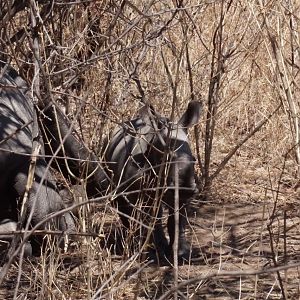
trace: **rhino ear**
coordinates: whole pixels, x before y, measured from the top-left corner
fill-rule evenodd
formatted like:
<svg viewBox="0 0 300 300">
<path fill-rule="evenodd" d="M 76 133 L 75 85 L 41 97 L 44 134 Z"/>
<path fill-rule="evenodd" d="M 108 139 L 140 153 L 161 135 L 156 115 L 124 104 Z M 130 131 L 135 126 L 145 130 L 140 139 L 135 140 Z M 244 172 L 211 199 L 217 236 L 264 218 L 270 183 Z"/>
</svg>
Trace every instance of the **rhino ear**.
<svg viewBox="0 0 300 300">
<path fill-rule="evenodd" d="M 182 116 L 179 121 L 178 124 L 182 126 L 182 127 L 189 128 L 194 125 L 198 123 L 199 121 L 202 110 L 203 107 L 202 102 L 196 101 L 191 101 L 188 106 L 187 109 Z"/>
</svg>

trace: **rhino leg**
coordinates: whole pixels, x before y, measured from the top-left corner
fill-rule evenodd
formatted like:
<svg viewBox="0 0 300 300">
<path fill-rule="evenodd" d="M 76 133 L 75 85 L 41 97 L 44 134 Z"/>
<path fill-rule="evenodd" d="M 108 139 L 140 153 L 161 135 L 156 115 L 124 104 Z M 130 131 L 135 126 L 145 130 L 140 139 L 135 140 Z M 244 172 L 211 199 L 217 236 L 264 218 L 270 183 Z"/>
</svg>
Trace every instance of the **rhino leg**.
<svg viewBox="0 0 300 300">
<path fill-rule="evenodd" d="M 164 231 L 162 224 L 162 219 L 163 211 L 162 207 L 160 207 L 158 213 L 157 217 L 156 217 L 154 230 L 151 236 L 151 239 L 150 244 L 153 243 L 155 247 L 155 249 L 150 249 L 149 254 L 149 258 L 152 259 L 160 264 L 164 264 L 166 260 L 166 254 L 168 247 L 168 242 L 166 237 Z"/>
<path fill-rule="evenodd" d="M 189 243 L 187 241 L 185 235 L 185 229 L 187 221 L 186 216 L 186 209 L 182 207 L 179 211 L 179 229 L 178 250 L 178 258 L 180 259 L 184 259 L 188 260 L 190 256 L 191 252 L 191 247 Z M 173 208 L 169 208 L 169 214 L 167 226 L 170 239 L 169 247 L 167 255 L 170 256 L 173 252 L 173 246 L 175 239 L 175 219 L 174 210 Z"/>
<path fill-rule="evenodd" d="M 131 239 L 128 239 L 128 232 L 132 235 L 133 240 L 132 245 L 127 245 L 131 248 L 138 244 L 139 246 L 138 250 L 145 243 L 148 233 L 149 229 L 147 227 L 152 226 L 153 222 L 155 222 L 153 231 L 151 233 L 150 238 L 147 249 L 149 259 L 158 262 L 165 260 L 165 254 L 168 247 L 168 242 L 165 236 L 161 220 L 162 218 L 162 210 L 161 206 L 155 219 L 150 217 L 152 208 L 150 205 L 146 205 L 142 211 L 137 212 L 134 206 L 128 203 L 125 198 L 119 197 L 117 200 L 117 206 L 120 213 L 119 215 L 125 230 L 127 236 L 127 240 L 131 244 Z M 134 222 L 135 218 L 147 226 L 146 227 L 138 223 Z M 138 242 L 134 242 L 135 239 Z M 141 214 L 143 216 L 138 216 Z"/>
</svg>

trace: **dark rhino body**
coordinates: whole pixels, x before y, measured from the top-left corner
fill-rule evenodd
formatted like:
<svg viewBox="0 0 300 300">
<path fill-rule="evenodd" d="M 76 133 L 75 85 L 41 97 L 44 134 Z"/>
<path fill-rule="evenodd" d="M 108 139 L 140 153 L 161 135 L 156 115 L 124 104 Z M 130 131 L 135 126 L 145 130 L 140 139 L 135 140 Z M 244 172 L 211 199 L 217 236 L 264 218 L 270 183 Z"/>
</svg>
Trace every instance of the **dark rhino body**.
<svg viewBox="0 0 300 300">
<path fill-rule="evenodd" d="M 186 209 L 189 201 L 197 191 L 194 170 L 194 158 L 191 152 L 187 136 L 187 129 L 198 122 L 202 105 L 198 102 L 192 102 L 177 124 L 171 124 L 168 119 L 159 116 L 154 112 L 149 111 L 146 107 L 142 109 L 139 117 L 128 122 L 122 124 L 121 128 L 114 132 L 111 139 L 106 141 L 103 154 L 104 162 L 99 162 L 97 157 L 85 147 L 83 143 L 70 131 L 71 123 L 68 119 L 58 108 L 53 105 L 42 111 L 48 117 L 43 121 L 44 131 L 44 138 L 49 142 L 46 148 L 46 152 L 49 156 L 55 151 L 61 150 L 61 144 L 64 150 L 58 154 L 67 158 L 65 159 L 57 159 L 53 167 L 60 169 L 65 178 L 69 178 L 69 170 L 79 178 L 83 175 L 87 177 L 86 186 L 88 197 L 95 197 L 105 195 L 110 186 L 119 195 L 114 199 L 120 213 L 120 217 L 127 231 L 135 232 L 135 236 L 142 237 L 140 241 L 144 242 L 148 231 L 152 233 L 150 243 L 154 243 L 159 258 L 171 257 L 175 236 L 174 208 L 175 190 L 175 162 L 178 169 L 179 205 L 179 246 L 178 253 L 180 258 L 187 258 L 190 253 L 190 246 L 185 239 Z M 162 216 L 162 203 L 166 205 L 169 211 L 168 224 L 169 242 L 166 238 L 161 222 Z M 161 166 L 163 166 L 163 176 L 159 177 Z M 140 228 L 136 228 L 136 224 L 146 224 Z M 154 230 L 148 230 L 154 223 Z"/>
<path fill-rule="evenodd" d="M 17 229 L 17 222 L 9 219 L 4 219 L 0 221 L 0 257 L 3 257 L 7 251 L 9 247 L 11 241 L 12 241 L 14 233 Z M 26 242 L 24 246 L 26 246 L 24 248 L 23 257 L 27 257 L 32 255 L 32 247 L 30 243 L 31 242 Z"/>
<path fill-rule="evenodd" d="M 144 224 L 153 228 L 151 235 L 150 244 L 154 242 L 157 258 L 166 257 L 170 259 L 175 238 L 175 220 L 174 215 L 176 185 L 178 186 L 179 202 L 179 235 L 178 254 L 179 258 L 187 258 L 190 254 L 190 246 L 185 238 L 186 210 L 189 201 L 197 191 L 195 182 L 194 165 L 195 161 L 190 148 L 187 136 L 187 129 L 198 122 L 202 105 L 198 102 L 190 102 L 188 108 L 177 124 L 171 124 L 168 119 L 159 116 L 146 107 L 141 110 L 139 117 L 123 124 L 121 128 L 116 130 L 113 134 L 105 149 L 104 158 L 113 175 L 113 181 L 117 189 L 118 195 L 115 200 L 124 226 L 131 232 L 136 232 L 136 236 L 143 242 L 148 231 L 142 225 L 137 229 L 137 223 L 131 220 L 137 220 L 139 224 Z M 162 225 L 162 204 L 165 204 L 169 211 L 167 226 L 169 237 L 169 243 L 166 239 Z"/>
<path fill-rule="evenodd" d="M 42 131 L 44 140 L 47 141 L 45 147 L 45 151 L 48 156 L 52 156 L 55 151 L 58 157 L 53 160 L 51 166 L 56 169 L 72 184 L 77 185 L 79 180 L 84 180 L 86 188 L 87 196 L 90 198 L 104 195 L 110 184 L 110 179 L 96 155 L 88 149 L 80 139 L 74 134 L 73 130 L 70 130 L 72 123 L 59 108 L 52 104 L 45 107 L 40 107 L 43 111 L 43 116 L 47 116 L 42 121 L 43 130 Z"/>
<path fill-rule="evenodd" d="M 33 149 L 33 140 L 37 141 L 41 148 L 39 154 L 43 154 L 44 150 L 44 146 L 39 134 L 39 130 L 35 110 L 32 101 L 27 95 L 28 89 L 27 85 L 13 69 L 9 68 L 6 69 L 0 68 L 0 161 L 0 220 L 9 219 L 14 221 L 18 221 L 18 211 L 20 208 L 20 200 L 22 200 L 27 182 L 30 159 Z M 62 199 L 58 193 L 55 180 L 47 169 L 47 165 L 44 158 L 38 158 L 36 164 L 34 175 L 34 181 L 30 191 L 26 205 L 27 215 L 32 211 L 31 225 L 35 225 L 44 219 L 49 214 L 65 208 Z M 74 230 L 74 222 L 70 214 L 66 214 L 57 219 L 58 229 L 65 230 Z"/>
</svg>

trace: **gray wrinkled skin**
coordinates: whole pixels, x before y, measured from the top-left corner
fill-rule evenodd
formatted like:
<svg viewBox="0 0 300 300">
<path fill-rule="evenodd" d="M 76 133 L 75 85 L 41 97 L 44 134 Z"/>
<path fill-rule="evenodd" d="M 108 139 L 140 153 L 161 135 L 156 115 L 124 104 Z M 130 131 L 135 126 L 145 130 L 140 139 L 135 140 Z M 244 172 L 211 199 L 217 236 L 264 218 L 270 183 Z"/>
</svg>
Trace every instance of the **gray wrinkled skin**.
<svg viewBox="0 0 300 300">
<path fill-rule="evenodd" d="M 27 182 L 30 160 L 30 156 L 33 150 L 33 139 L 37 140 L 41 147 L 40 155 L 44 153 L 44 146 L 42 141 L 39 136 L 38 126 L 36 120 L 36 115 L 32 101 L 27 95 L 27 85 L 12 68 L 8 68 L 5 72 L 1 69 L 0 82 L 0 190 L 0 220 L 9 219 L 14 221 L 18 221 L 18 215 Z M 47 166 L 46 161 L 42 158 L 38 158 L 36 164 L 34 176 L 34 181 L 26 204 L 27 212 L 33 211 L 31 225 L 35 225 L 41 221 L 43 221 L 48 214 L 62 210 L 64 206 L 61 196 L 57 193 L 56 183 L 50 172 L 46 170 Z M 57 219 L 58 229 L 63 230 L 73 231 L 75 228 L 74 222 L 70 214 L 66 214 Z M 42 178 L 46 174 L 44 182 L 40 185 Z"/>
<path fill-rule="evenodd" d="M 115 203 L 120 213 L 120 217 L 125 227 L 130 232 L 134 232 L 137 239 L 144 242 L 148 230 L 136 224 L 142 223 L 148 226 L 154 225 L 154 229 L 151 235 L 150 244 L 154 244 L 156 250 L 155 255 L 159 260 L 165 258 L 171 259 L 175 235 L 174 206 L 176 179 L 175 164 L 177 165 L 178 175 L 179 207 L 179 236 L 178 257 L 188 259 L 191 248 L 185 237 L 186 209 L 189 202 L 197 191 L 195 180 L 194 166 L 195 160 L 191 152 L 187 135 L 187 129 L 199 122 L 201 107 L 201 102 L 192 101 L 178 122 L 172 124 L 165 118 L 161 117 L 146 107 L 142 108 L 138 117 L 121 125 L 113 134 L 104 151 L 104 158 L 113 176 L 114 183 L 117 187 L 117 193 L 122 195 L 116 197 Z M 167 223 L 169 242 L 165 236 L 162 224 L 162 203 L 168 208 L 169 214 Z M 139 222 L 134 222 L 134 218 Z"/>
<path fill-rule="evenodd" d="M 12 240 L 13 239 L 13 232 L 17 230 L 17 222 L 9 219 L 4 219 L 0 221 L 0 258 L 3 250 L 3 252 L 7 251 L 9 244 Z M 24 249 L 23 257 L 27 257 L 32 256 L 32 248 L 30 243 L 26 241 Z M 12 234 L 8 235 L 7 233 L 12 233 Z"/>
</svg>

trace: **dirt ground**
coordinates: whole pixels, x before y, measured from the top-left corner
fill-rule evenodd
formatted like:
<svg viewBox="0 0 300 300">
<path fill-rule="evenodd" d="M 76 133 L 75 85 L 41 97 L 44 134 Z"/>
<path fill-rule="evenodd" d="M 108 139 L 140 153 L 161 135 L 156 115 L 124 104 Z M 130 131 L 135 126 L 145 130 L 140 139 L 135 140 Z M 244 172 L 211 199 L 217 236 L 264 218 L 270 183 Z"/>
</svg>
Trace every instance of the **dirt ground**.
<svg viewBox="0 0 300 300">
<path fill-rule="evenodd" d="M 298 236 L 300 223 L 298 207 L 291 204 L 285 216 L 284 210 L 279 207 L 273 213 L 274 203 L 254 203 L 249 200 L 229 203 L 205 203 L 198 211 L 196 217 L 190 219 L 191 226 L 190 235 L 194 245 L 200 245 L 200 254 L 191 260 L 191 264 L 179 267 L 179 282 L 182 283 L 193 278 L 199 277 L 195 284 L 185 285 L 181 290 L 183 296 L 179 299 L 283 299 L 278 274 L 275 272 L 258 275 L 231 275 L 209 278 L 212 273 L 228 271 L 234 271 L 241 274 L 246 271 L 265 269 L 289 263 L 293 263 L 299 260 L 300 246 Z M 156 280 L 149 279 L 148 285 L 150 289 L 144 291 L 145 295 L 143 299 L 157 299 L 175 284 L 172 271 L 168 268 L 163 270 Z M 286 299 L 299 299 L 299 268 L 292 268 L 279 273 Z M 271 250 L 271 239 L 273 250 Z"/>
<path fill-rule="evenodd" d="M 295 263 L 299 260 L 300 253 L 299 230 L 300 222 L 298 206 L 292 201 L 284 206 L 278 205 L 272 201 L 256 201 L 244 195 L 241 199 L 229 201 L 222 199 L 195 204 L 194 216 L 190 216 L 190 223 L 188 235 L 197 253 L 188 263 L 178 268 L 178 283 L 184 285 L 180 288 L 179 299 L 283 299 L 280 285 L 283 286 L 286 299 L 299 299 L 299 267 L 294 267 L 278 273 L 274 272 L 257 275 L 242 275 L 244 272 L 263 269 Z M 118 277 L 106 292 L 102 293 L 101 299 L 159 299 L 174 286 L 174 276 L 173 269 L 168 266 L 159 267 L 155 266 L 147 266 L 141 269 L 139 265 L 134 263 L 121 272 L 123 262 L 122 257 L 109 252 L 102 251 L 99 256 L 89 260 L 81 247 L 81 252 L 64 254 L 63 259 L 64 263 L 56 270 L 57 282 L 67 280 L 68 292 L 69 298 L 61 296 L 62 292 L 57 292 L 53 286 L 50 299 L 82 299 L 86 297 L 85 283 L 80 280 L 83 272 L 90 272 L 92 285 L 94 287 L 103 285 L 102 269 L 106 259 L 107 268 Z M 23 262 L 17 299 L 35 299 L 40 298 L 35 292 L 41 295 L 42 286 L 32 286 L 33 277 L 38 275 L 34 273 L 34 268 L 38 269 L 42 258 L 32 258 Z M 14 290 L 17 282 L 18 264 L 14 263 L 0 292 L 0 299 L 13 299 Z M 216 276 L 211 275 L 223 271 L 235 271 L 238 275 Z M 197 279 L 190 284 L 183 283 L 193 278 Z M 164 299 L 174 299 L 172 293 Z"/>
<path fill-rule="evenodd" d="M 203 217 L 200 224 L 193 223 L 195 235 L 202 243 L 200 260 L 189 271 L 188 277 L 199 276 L 204 277 L 212 272 L 233 271 L 242 272 L 257 269 L 266 269 L 276 265 L 280 265 L 297 261 L 300 253 L 298 235 L 300 218 L 296 207 L 291 206 L 290 210 L 286 212 L 286 223 L 283 209 L 278 208 L 273 214 L 274 203 L 252 203 L 248 200 L 239 202 L 212 204 L 204 205 L 200 210 L 199 214 Z M 229 276 L 204 280 L 189 288 L 190 294 L 195 293 L 195 299 L 283 299 L 277 274 L 273 273 L 254 276 Z M 299 299 L 299 278 L 298 269 L 293 268 L 280 273 L 287 299 Z M 271 245 L 272 239 L 273 251 Z M 184 279 L 188 279 L 187 275 Z"/>
</svg>

